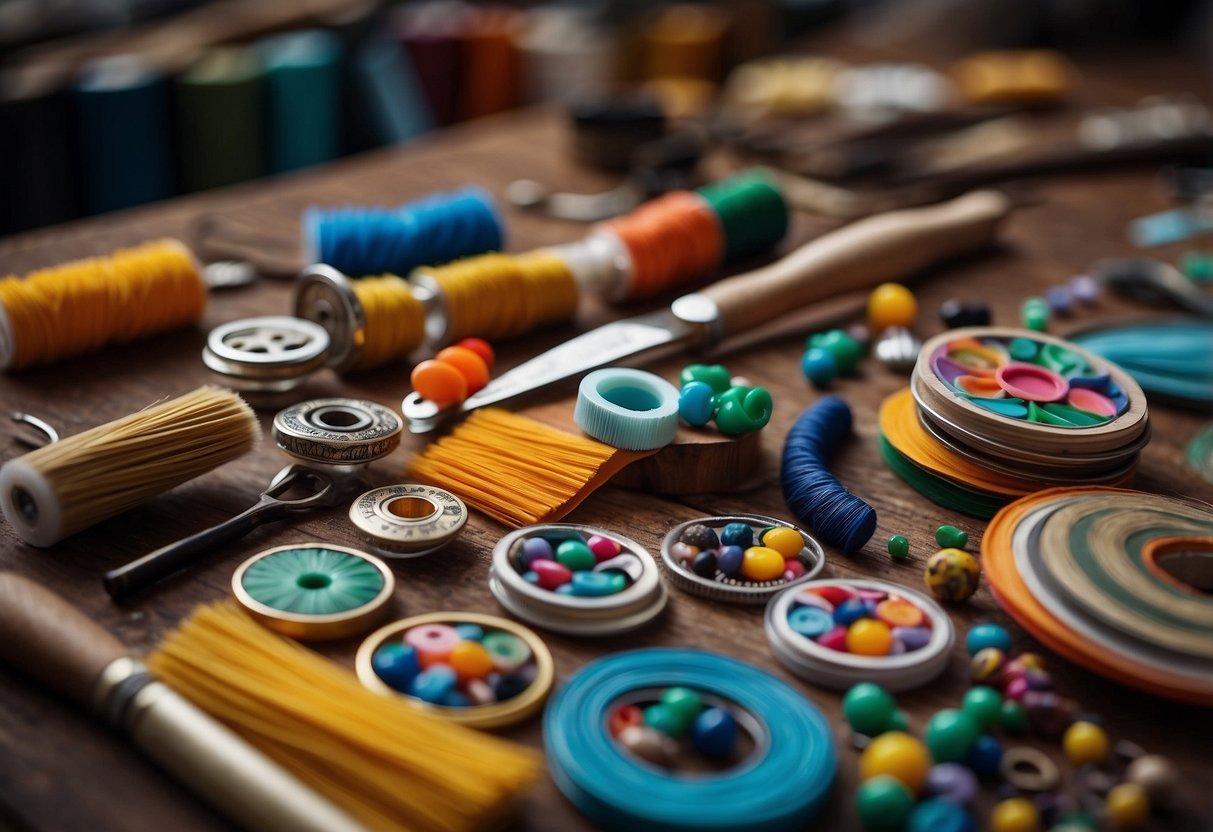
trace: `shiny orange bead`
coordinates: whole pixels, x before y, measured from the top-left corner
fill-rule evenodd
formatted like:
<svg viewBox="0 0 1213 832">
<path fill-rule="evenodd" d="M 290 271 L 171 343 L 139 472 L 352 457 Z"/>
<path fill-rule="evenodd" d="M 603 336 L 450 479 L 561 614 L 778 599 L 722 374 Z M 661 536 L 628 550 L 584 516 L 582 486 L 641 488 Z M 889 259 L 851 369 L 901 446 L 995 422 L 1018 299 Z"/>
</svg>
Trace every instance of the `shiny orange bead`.
<svg viewBox="0 0 1213 832">
<path fill-rule="evenodd" d="M 925 615 L 916 605 L 904 599 L 891 598 L 880 602 L 876 607 L 876 617 L 891 627 L 918 627 L 923 626 Z"/>
<path fill-rule="evenodd" d="M 868 301 L 868 311 L 869 325 L 874 332 L 878 332 L 888 327 L 911 327 L 916 319 L 918 308 L 915 296 L 905 286 L 895 283 L 884 283 L 873 290 Z"/>
<path fill-rule="evenodd" d="M 888 655 L 893 639 L 889 626 L 882 621 L 864 618 L 858 620 L 851 624 L 847 631 L 846 638 L 846 646 L 848 651 L 854 654 L 872 656 L 881 656 Z"/>
<path fill-rule="evenodd" d="M 414 389 L 419 395 L 441 407 L 457 404 L 463 401 L 468 396 L 468 386 L 465 377 L 454 365 L 434 360 L 426 360 L 415 366 L 411 374 L 411 382 Z"/>
<path fill-rule="evenodd" d="M 461 680 L 485 678 L 493 668 L 492 658 L 488 652 L 479 642 L 471 641 L 461 641 L 453 648 L 448 660 L 449 665 L 457 674 Z"/>
<path fill-rule="evenodd" d="M 436 355 L 436 360 L 454 366 L 464 377 L 467 383 L 468 395 L 472 395 L 487 385 L 489 378 L 488 366 L 478 354 L 469 348 L 458 346 L 452 346 L 442 350 Z"/>
<path fill-rule="evenodd" d="M 459 341 L 456 345 L 462 347 L 469 349 L 476 353 L 484 362 L 486 366 L 491 369 L 495 361 L 495 354 L 493 349 L 488 342 L 480 338 L 468 337 Z"/>
</svg>

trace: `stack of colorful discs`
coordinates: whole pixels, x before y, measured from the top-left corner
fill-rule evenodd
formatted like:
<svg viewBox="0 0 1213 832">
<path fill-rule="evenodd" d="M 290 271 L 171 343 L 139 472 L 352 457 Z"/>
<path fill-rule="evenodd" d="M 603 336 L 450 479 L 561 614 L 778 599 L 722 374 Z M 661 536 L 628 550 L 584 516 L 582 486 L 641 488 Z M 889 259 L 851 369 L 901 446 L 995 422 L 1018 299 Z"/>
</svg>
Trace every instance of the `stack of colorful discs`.
<svg viewBox="0 0 1213 832">
<path fill-rule="evenodd" d="M 897 474 L 934 501 L 975 516 L 989 517 L 1005 502 L 1050 486 L 1127 485 L 1132 481 L 1139 452 L 1150 439 L 1145 395 L 1126 372 L 1067 341 L 1035 332 L 1003 328 L 980 327 L 948 331 L 927 343 L 921 352 L 909 388 L 889 397 L 880 408 L 881 454 Z"/>
<path fill-rule="evenodd" d="M 982 541 L 983 563 L 990 587 L 1006 610 L 1043 643 L 1077 663 L 1117 681 L 1175 699 L 1213 705 L 1213 565 L 1213 512 L 1206 506 L 1141 492 L 1088 487 L 1048 489 L 1021 499 L 1001 510 L 990 524 Z"/>
</svg>

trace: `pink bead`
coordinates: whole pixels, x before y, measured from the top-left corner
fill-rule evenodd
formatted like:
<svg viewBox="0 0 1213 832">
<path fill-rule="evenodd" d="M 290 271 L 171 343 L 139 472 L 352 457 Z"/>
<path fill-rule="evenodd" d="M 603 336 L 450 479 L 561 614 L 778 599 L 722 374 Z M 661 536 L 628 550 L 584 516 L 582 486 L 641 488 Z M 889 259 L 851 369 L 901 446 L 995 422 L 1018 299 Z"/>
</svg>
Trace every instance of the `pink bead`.
<svg viewBox="0 0 1213 832">
<path fill-rule="evenodd" d="M 587 544 L 589 548 L 594 555 L 597 562 L 601 562 L 613 558 L 621 552 L 621 545 L 613 539 L 598 535 L 593 535 L 588 539 Z"/>
<path fill-rule="evenodd" d="M 834 605 L 820 595 L 810 590 L 801 590 L 795 597 L 793 602 L 795 606 L 813 606 L 824 610 L 832 614 L 834 609 Z"/>
<path fill-rule="evenodd" d="M 1024 676 L 1018 676 L 1011 679 L 1006 685 L 1004 691 L 1005 698 L 1017 701 L 1022 700 L 1024 696 L 1030 689 L 1028 681 Z"/>
<path fill-rule="evenodd" d="M 821 587 L 816 587 L 811 591 L 819 595 L 836 607 L 844 601 L 857 597 L 856 592 L 848 587 L 836 585 L 828 585 Z"/>
<path fill-rule="evenodd" d="M 466 692 L 470 700 L 477 705 L 484 705 L 494 703 L 496 698 L 492 688 L 485 680 L 479 679 L 474 679 L 469 681 L 466 687 Z"/>
<path fill-rule="evenodd" d="M 560 586 L 570 582 L 572 578 L 572 572 L 565 566 L 555 561 L 541 560 L 531 563 L 531 569 L 538 577 L 538 583 L 540 587 L 554 591 Z"/>
<path fill-rule="evenodd" d="M 817 644 L 825 648 L 841 652 L 848 652 L 846 648 L 846 643 L 847 629 L 842 626 L 837 626 L 817 640 Z"/>
<path fill-rule="evenodd" d="M 878 603 L 882 601 L 887 597 L 887 593 L 877 590 L 871 590 L 859 589 L 857 595 L 862 600 L 869 600 Z"/>
<path fill-rule="evenodd" d="M 783 579 L 789 581 L 795 580 L 805 574 L 806 568 L 802 562 L 795 559 L 785 561 L 785 570 L 783 574 Z"/>
<path fill-rule="evenodd" d="M 454 648 L 462 640 L 454 628 L 443 624 L 429 624 L 414 627 L 408 630 L 404 637 L 405 643 L 416 650 L 423 668 L 446 661 Z"/>
</svg>

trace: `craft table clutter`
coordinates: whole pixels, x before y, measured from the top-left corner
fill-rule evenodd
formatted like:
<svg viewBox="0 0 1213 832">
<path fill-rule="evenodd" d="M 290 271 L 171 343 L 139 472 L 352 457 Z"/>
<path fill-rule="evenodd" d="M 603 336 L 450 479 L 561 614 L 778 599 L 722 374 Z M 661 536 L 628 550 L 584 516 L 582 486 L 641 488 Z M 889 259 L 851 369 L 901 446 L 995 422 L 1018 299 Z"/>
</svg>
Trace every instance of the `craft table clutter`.
<svg viewBox="0 0 1213 832">
<path fill-rule="evenodd" d="M 512 803 L 523 829 L 566 831 L 593 827 L 967 830 L 1202 829 L 1212 815 L 1207 556 L 1213 486 L 1184 461 L 1208 415 L 1159 399 L 1070 330 L 1146 308 L 1105 291 L 1068 320 L 1056 288 L 1101 258 L 1133 256 L 1127 222 L 1171 206 L 1146 167 L 1034 182 L 1036 201 L 1003 220 L 997 247 L 914 274 L 866 275 L 877 294 L 801 325 L 753 327 L 763 339 L 727 354 L 662 356 L 644 363 L 683 418 L 670 445 L 631 452 L 585 438 L 572 420 L 577 381 L 540 393 L 543 404 L 476 411 L 440 437 L 402 432 L 360 440 L 360 418 L 381 435 L 413 387 L 452 404 L 526 360 L 604 322 L 669 308 L 669 283 L 729 275 L 785 257 L 836 226 L 773 199 L 769 179 L 726 179 L 745 167 L 722 154 L 705 165 L 711 184 L 594 228 L 511 209 L 502 196 L 520 175 L 589 194 L 618 183 L 568 156 L 568 126 L 555 111 L 530 111 L 454 128 L 432 139 L 273 182 L 210 193 L 0 242 L 0 269 L 33 283 L 75 259 L 73 280 L 167 264 L 146 295 L 177 298 L 158 321 L 84 329 L 41 344 L 27 319 L 6 318 L 0 344 L 0 401 L 72 437 L 217 382 L 257 394 L 230 451 L 102 516 L 75 517 L 36 537 L 52 519 L 6 484 L 0 567 L 51 587 L 188 697 L 261 703 L 298 692 L 307 705 L 267 739 L 252 719 L 236 732 L 290 771 L 308 769 L 291 739 L 321 728 L 334 749 L 362 706 L 311 707 L 316 691 L 396 717 L 384 732 L 357 729 L 366 756 L 408 739 L 412 719 L 443 767 L 466 772 L 448 782 L 419 749 L 394 762 L 425 773 L 425 785 L 358 805 L 360 820 L 388 809 L 439 828 L 469 828 Z M 223 830 L 227 822 L 120 742 L 7 668 L 0 681 L 0 814 L 19 828 Z M 425 262 L 427 279 L 361 278 L 322 267 L 301 285 L 262 277 L 246 288 L 207 288 L 207 271 L 177 244 L 208 214 L 296 242 L 305 208 L 350 203 L 407 207 L 376 218 L 376 228 L 454 210 L 470 223 L 452 255 L 506 248 L 468 268 Z M 101 574 L 240 513 L 284 462 L 275 441 L 251 442 L 257 426 L 303 464 L 362 481 L 338 501 L 246 532 L 182 572 L 117 603 L 102 589 Z M 1190 70 L 1171 60 L 1084 65 L 1082 94 L 1109 106 L 1192 84 Z M 437 288 L 461 314 L 490 267 L 547 286 L 498 333 L 473 315 L 438 325 Z M 312 213 L 309 240 L 354 270 L 365 240 L 340 239 L 353 215 Z M 300 346 L 288 376 L 267 375 L 249 350 L 278 332 Z M 638 459 L 705 488 L 630 488 L 624 464 Z M 655 240 L 705 232 L 661 280 Z M 262 660 L 237 669 L 204 657 L 243 638 Z M 0 461 L 16 459 L 32 421 L 0 427 Z M 230 606 L 209 607 L 232 593 L 261 622 L 308 644 L 290 644 Z M 593 236 L 597 241 L 560 267 L 546 253 Z M 428 344 L 436 361 L 411 383 L 409 355 Z M 636 269 L 616 271 L 593 259 L 626 248 Z M 355 446 L 347 457 L 314 451 L 330 435 Z M 544 483 L 503 486 L 494 463 Z M 832 62 L 812 70 L 857 84 L 863 77 Z M 298 312 L 320 326 L 289 328 L 269 318 Z M 463 477 L 457 461 L 470 452 L 486 475 Z M 411 323 L 408 333 L 383 328 L 392 307 Z M 1174 262 L 1186 250 L 1178 241 L 1150 252 Z M 27 467 L 48 473 L 50 452 L 32 452 Z M 721 448 L 746 456 L 735 468 L 719 464 Z M 84 499 L 68 490 L 54 496 L 65 509 Z M 872 58 L 838 43 L 837 59 Z M 416 200 L 445 192 L 456 208 Z M 313 409 L 344 401 L 326 423 Z M 484 771 L 458 769 L 485 752 Z M 761 429 L 733 427 L 740 410 Z"/>
</svg>

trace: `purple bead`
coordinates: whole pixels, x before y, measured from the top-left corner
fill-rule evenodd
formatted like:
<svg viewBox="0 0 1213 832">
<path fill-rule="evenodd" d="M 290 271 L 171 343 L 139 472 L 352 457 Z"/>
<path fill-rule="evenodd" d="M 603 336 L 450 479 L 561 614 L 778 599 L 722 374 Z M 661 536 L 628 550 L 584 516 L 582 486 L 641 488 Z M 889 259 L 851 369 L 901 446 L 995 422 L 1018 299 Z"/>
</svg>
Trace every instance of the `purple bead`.
<svg viewBox="0 0 1213 832">
<path fill-rule="evenodd" d="M 1072 277 L 1068 284 L 1072 297 L 1086 305 L 1092 305 L 1098 300 L 1100 293 L 1100 287 L 1098 283 L 1093 277 L 1084 274 Z"/>
<path fill-rule="evenodd" d="M 912 652 L 923 648 L 930 640 L 932 631 L 923 627 L 894 627 L 891 632 L 893 638 L 903 643 L 908 651 Z"/>
<path fill-rule="evenodd" d="M 926 787 L 929 793 L 960 805 L 967 805 L 973 800 L 977 793 L 979 786 L 976 776 L 968 767 L 955 763 L 943 763 L 931 767 L 927 774 Z"/>
<path fill-rule="evenodd" d="M 738 577 L 741 573 L 741 569 L 744 559 L 744 551 L 740 546 L 732 545 L 725 545 L 719 549 L 717 557 L 717 568 L 728 577 Z"/>
<path fill-rule="evenodd" d="M 532 561 L 544 559 L 549 560 L 554 560 L 554 551 L 549 541 L 540 537 L 529 537 L 522 542 L 520 559 L 524 569 L 529 569 Z"/>
<path fill-rule="evenodd" d="M 715 551 L 710 549 L 701 551 L 695 557 L 691 565 L 691 569 L 695 574 L 709 579 L 715 575 L 717 567 L 717 556 Z"/>
<path fill-rule="evenodd" d="M 1027 682 L 1028 689 L 1036 691 L 1050 690 L 1053 686 L 1053 682 L 1050 675 L 1046 671 L 1029 667 L 1024 673 L 1023 678 Z"/>
<path fill-rule="evenodd" d="M 901 655 L 909 651 L 906 644 L 897 638 L 893 638 L 891 642 L 887 655 Z"/>
<path fill-rule="evenodd" d="M 1071 291 L 1069 287 L 1065 285 L 1059 285 L 1048 288 L 1045 296 L 1050 308 L 1055 314 L 1064 315 L 1068 315 L 1072 311 L 1074 299 Z"/>
<path fill-rule="evenodd" d="M 1075 701 L 1059 696 L 1053 692 L 1028 690 L 1024 694 L 1022 700 L 1031 728 L 1047 737 L 1060 736 L 1072 722 L 1079 709 Z"/>
</svg>

